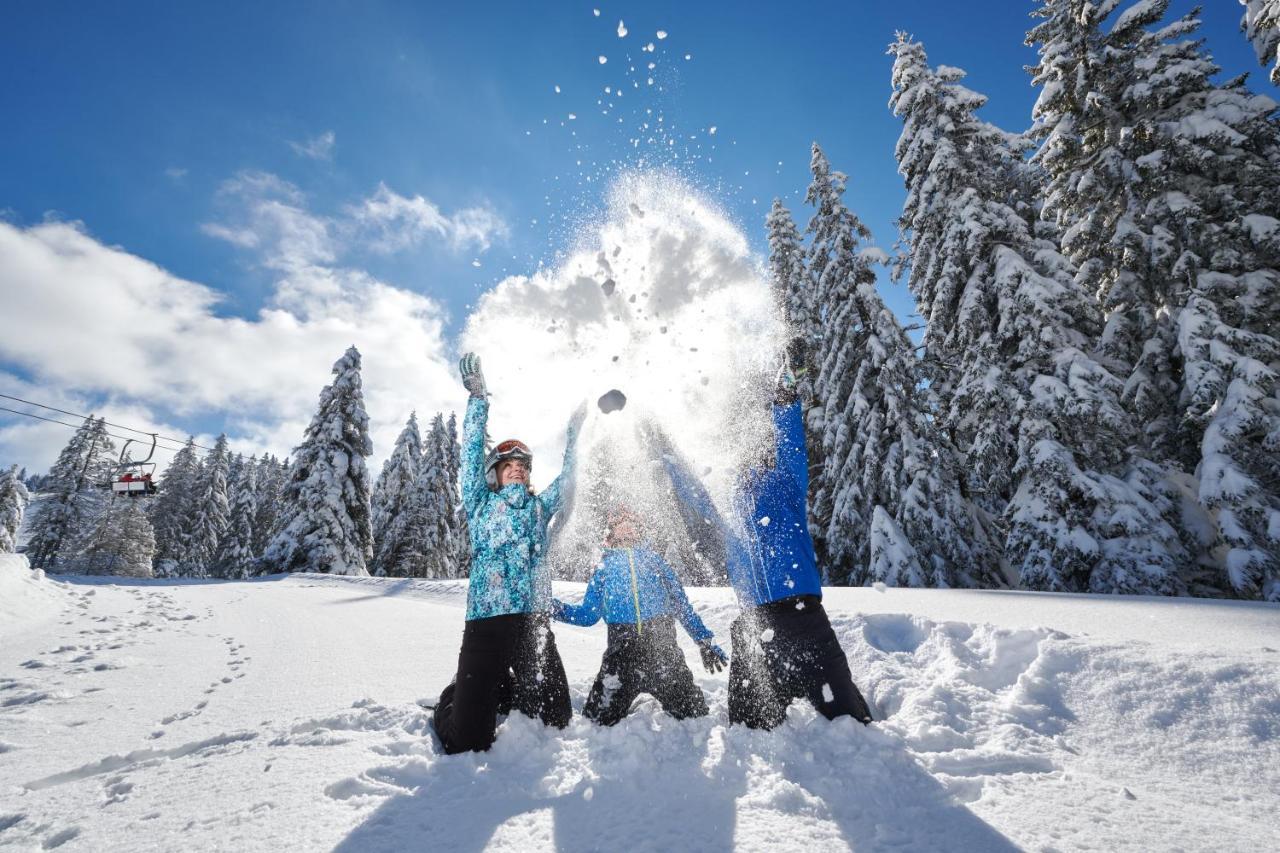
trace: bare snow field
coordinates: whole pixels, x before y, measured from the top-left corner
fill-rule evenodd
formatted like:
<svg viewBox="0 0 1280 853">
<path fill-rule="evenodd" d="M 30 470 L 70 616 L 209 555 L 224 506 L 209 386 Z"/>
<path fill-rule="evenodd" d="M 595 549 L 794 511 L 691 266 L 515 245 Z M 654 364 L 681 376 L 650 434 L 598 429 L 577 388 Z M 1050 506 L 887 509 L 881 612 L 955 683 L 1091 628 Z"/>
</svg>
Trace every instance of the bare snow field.
<svg viewBox="0 0 1280 853">
<path fill-rule="evenodd" d="M 1275 850 L 1280 797 L 1280 606 L 1206 601 L 1107 598 L 965 591 L 830 589 L 825 600 L 854 672 L 881 721 L 866 729 L 848 719 L 827 722 L 801 703 L 774 733 L 726 726 L 726 675 L 703 675 L 691 641 L 682 647 L 713 707 L 708 719 L 674 722 L 646 698 L 620 726 L 604 730 L 576 716 L 567 731 L 551 731 L 516 714 L 505 722 L 492 752 L 451 757 L 438 754 L 418 698 L 433 699 L 453 674 L 463 621 L 465 582 L 292 576 L 241 582 L 125 581 L 113 578 L 41 578 L 19 557 L 0 557 L 0 847 L 35 850 L 663 850 Z M 578 710 L 603 653 L 605 630 L 556 627 Z M 690 596 L 723 642 L 735 611 L 728 589 L 693 589 Z M 582 585 L 562 584 L 561 594 L 576 596 Z"/>
</svg>

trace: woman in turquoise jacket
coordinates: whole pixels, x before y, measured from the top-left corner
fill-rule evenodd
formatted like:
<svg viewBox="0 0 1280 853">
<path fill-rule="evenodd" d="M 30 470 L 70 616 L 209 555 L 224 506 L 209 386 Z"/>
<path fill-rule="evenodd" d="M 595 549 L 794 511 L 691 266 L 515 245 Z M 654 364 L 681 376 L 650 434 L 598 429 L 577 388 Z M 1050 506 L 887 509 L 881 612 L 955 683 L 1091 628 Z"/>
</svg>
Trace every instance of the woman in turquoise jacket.
<svg viewBox="0 0 1280 853">
<path fill-rule="evenodd" d="M 714 637 L 694 611 L 676 574 L 663 558 L 641 541 L 636 516 L 622 508 L 610 513 L 604 557 L 590 579 L 580 606 L 553 601 L 552 618 L 579 626 L 592 626 L 603 616 L 608 628 L 608 643 L 599 673 L 588 695 L 582 714 L 604 726 L 614 725 L 626 716 L 639 693 L 653 695 L 667 712 L 678 719 L 708 714 L 706 700 L 695 682 L 675 639 L 676 619 L 698 644 L 706 670 L 716 673 L 725 665 L 725 655 L 712 641 Z"/>
<path fill-rule="evenodd" d="M 515 709 L 560 729 L 570 720 L 571 710 L 566 676 L 549 624 L 552 582 L 543 558 L 548 520 L 559 510 L 572 472 L 577 433 L 586 409 L 579 410 L 569 424 L 562 474 L 545 490 L 536 495 L 530 483 L 532 457 L 526 445 L 516 440 L 503 441 L 486 454 L 484 445 L 489 404 L 478 357 L 469 353 L 459 362 L 464 384 L 471 393 L 464 422 L 461 474 L 463 506 L 469 521 L 471 558 L 466 620 L 456 677 L 441 695 L 432 721 L 446 753 L 487 750 L 494 740 L 498 715 Z"/>
</svg>

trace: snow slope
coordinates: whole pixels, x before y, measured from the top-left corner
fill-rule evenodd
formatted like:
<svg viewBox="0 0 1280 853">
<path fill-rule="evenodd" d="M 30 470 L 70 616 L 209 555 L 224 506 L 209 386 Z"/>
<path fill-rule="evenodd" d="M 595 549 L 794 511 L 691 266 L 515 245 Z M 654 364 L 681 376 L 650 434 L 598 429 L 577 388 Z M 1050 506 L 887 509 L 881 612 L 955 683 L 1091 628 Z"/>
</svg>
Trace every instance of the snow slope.
<svg viewBox="0 0 1280 853">
<path fill-rule="evenodd" d="M 858 681 L 884 721 L 866 729 L 846 719 L 828 723 L 800 704 L 772 734 L 725 726 L 725 676 L 697 676 L 713 705 L 709 719 L 675 722 L 643 698 L 632 716 L 614 729 L 602 730 L 577 717 L 564 732 L 551 732 L 518 715 L 507 720 L 491 753 L 450 757 L 437 754 L 417 698 L 434 696 L 453 673 L 465 606 L 464 583 L 292 576 L 242 582 L 37 580 L 18 557 L 0 563 L 0 848 L 83 850 L 479 849 L 918 850 L 1273 850 L 1280 777 L 1280 607 L 1265 605 L 951 591 L 831 589 L 825 599 Z M 556 632 L 579 710 L 603 650 L 604 630 L 559 626 Z M 710 627 L 724 637 L 734 612 L 727 589 L 691 590 Z M 685 640 L 686 656 L 699 674 L 694 646 Z"/>
</svg>

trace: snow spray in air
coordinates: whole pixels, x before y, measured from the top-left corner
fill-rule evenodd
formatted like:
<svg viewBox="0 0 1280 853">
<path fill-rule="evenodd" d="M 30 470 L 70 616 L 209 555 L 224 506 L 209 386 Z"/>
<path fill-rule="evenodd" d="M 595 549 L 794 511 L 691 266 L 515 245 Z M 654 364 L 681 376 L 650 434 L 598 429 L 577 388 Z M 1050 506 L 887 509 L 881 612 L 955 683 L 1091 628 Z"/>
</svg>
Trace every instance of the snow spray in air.
<svg viewBox="0 0 1280 853">
<path fill-rule="evenodd" d="M 491 391 L 490 434 L 496 439 L 521 436 L 535 451 L 534 482 L 543 486 L 558 473 L 565 424 L 574 408 L 585 400 L 592 404 L 579 443 L 577 476 L 570 503 L 557 521 L 550 555 L 559 578 L 588 577 L 597 560 L 607 511 L 622 504 L 639 515 L 654 549 L 669 556 L 690 582 L 715 580 L 723 568 L 695 530 L 707 522 L 680 515 L 663 462 L 663 454 L 678 456 L 703 481 L 726 518 L 734 479 L 770 436 L 769 400 L 784 330 L 761 260 L 752 254 L 746 236 L 712 203 L 672 174 L 631 173 L 616 180 L 603 217 L 580 228 L 576 246 L 558 266 L 502 281 L 479 301 L 462 334 L 462 348 L 480 353 Z"/>
</svg>

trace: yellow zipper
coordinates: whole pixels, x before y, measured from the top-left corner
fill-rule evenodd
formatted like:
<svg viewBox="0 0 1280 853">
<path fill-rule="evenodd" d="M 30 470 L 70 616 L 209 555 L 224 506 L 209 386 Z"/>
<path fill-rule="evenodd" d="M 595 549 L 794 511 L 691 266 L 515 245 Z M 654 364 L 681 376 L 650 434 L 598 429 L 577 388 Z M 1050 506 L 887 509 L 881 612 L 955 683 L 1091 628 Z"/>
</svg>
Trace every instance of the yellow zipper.
<svg viewBox="0 0 1280 853">
<path fill-rule="evenodd" d="M 631 578 L 631 582 L 636 619 L 637 631 L 638 636 L 642 636 L 642 624 L 638 591 L 637 578 L 632 548 L 626 548 L 630 566 Z"/>
</svg>

